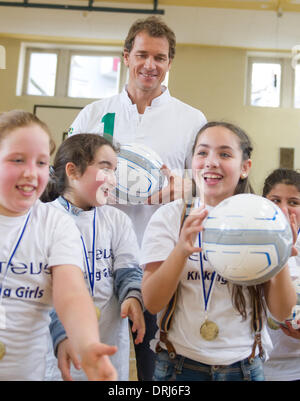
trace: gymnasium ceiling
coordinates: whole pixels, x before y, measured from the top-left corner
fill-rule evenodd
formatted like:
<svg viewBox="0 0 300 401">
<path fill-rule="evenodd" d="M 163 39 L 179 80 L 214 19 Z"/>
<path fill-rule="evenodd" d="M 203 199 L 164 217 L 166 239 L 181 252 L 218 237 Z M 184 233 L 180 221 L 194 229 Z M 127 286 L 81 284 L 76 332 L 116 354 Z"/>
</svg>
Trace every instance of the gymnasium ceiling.
<svg viewBox="0 0 300 401">
<path fill-rule="evenodd" d="M 86 0 L 86 2 L 94 5 L 99 8 L 102 4 L 107 7 L 107 3 L 110 3 L 109 7 L 117 6 L 118 8 L 131 9 L 144 7 L 147 9 L 156 9 L 163 10 L 163 7 L 167 6 L 186 7 L 200 7 L 226 9 L 250 10 L 283 12 L 300 12 L 300 0 L 129 0 L 112 0 L 108 2 L 104 0 Z M 38 3 L 51 5 L 52 4 L 57 4 L 58 2 L 53 0 L 7 0 L 5 1 L 0 1 L 0 5 L 2 3 L 23 4 L 27 6 L 31 3 Z M 79 3 L 79 0 L 69 1 L 71 0 L 65 0 L 58 3 L 66 5 Z"/>
<path fill-rule="evenodd" d="M 281 50 L 288 51 L 295 45 L 300 44 L 300 0 L 150 0 L 113 0 L 109 1 L 97 0 L 8 0 L 4 1 L 0 0 L 0 5 L 6 2 L 6 7 L 0 7 L 0 45 L 2 36 L 6 34 L 39 37 L 53 37 L 65 39 L 76 38 L 94 43 L 99 42 L 122 43 L 130 25 L 134 20 L 145 16 L 132 12 L 128 13 L 118 12 L 95 12 L 91 10 L 84 10 L 46 9 L 45 5 L 61 5 L 85 7 L 112 8 L 138 10 L 159 10 L 165 13 L 161 16 L 175 31 L 178 43 L 204 45 L 240 47 L 251 49 Z M 44 9 L 34 8 L 29 8 L 28 4 L 44 4 Z"/>
<path fill-rule="evenodd" d="M 163 6 L 195 7 L 215 8 L 232 9 L 249 10 L 272 11 L 279 11 L 300 12 L 300 0 L 159 0 L 157 1 L 159 8 L 163 8 Z M 138 4 L 151 5 L 155 4 L 153 0 L 131 0 L 130 2 L 127 0 L 113 0 L 109 3 L 117 3 L 121 4 L 128 5 L 128 3 L 134 4 L 134 3 Z M 103 0 L 95 0 L 95 3 L 103 3 Z"/>
</svg>

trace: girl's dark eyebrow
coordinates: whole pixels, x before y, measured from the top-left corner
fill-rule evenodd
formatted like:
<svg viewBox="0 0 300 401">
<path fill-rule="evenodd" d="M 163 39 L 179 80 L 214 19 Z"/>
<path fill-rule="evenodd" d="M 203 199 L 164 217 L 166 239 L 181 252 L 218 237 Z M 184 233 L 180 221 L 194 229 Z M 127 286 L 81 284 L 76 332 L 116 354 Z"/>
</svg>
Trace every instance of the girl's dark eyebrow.
<svg viewBox="0 0 300 401">
<path fill-rule="evenodd" d="M 234 149 L 230 146 L 226 145 L 222 145 L 216 148 L 218 148 L 219 149 L 224 150 L 228 149 L 230 150 Z M 201 143 L 197 145 L 196 148 L 200 147 L 201 146 L 206 148 L 210 148 L 210 145 L 203 143 Z"/>
<path fill-rule="evenodd" d="M 300 201 L 300 196 L 298 197 L 294 197 L 286 198 L 289 200 L 293 200 Z M 273 198 L 275 197 L 281 199 L 281 196 L 279 195 L 274 194 L 269 196 L 272 198 Z"/>
<path fill-rule="evenodd" d="M 108 161 L 103 160 L 105 161 L 100 161 L 99 164 L 104 164 L 110 166 L 112 166 L 112 163 Z"/>
<path fill-rule="evenodd" d="M 105 161 L 100 161 L 98 164 L 107 166 L 108 167 L 114 170 L 115 172 L 117 169 L 117 167 L 113 168 L 113 166 L 111 162 L 107 161 L 103 160 Z"/>
<path fill-rule="evenodd" d="M 298 197 L 292 197 L 288 198 L 289 201 L 293 200 L 294 201 L 300 201 L 300 196 Z"/>
</svg>

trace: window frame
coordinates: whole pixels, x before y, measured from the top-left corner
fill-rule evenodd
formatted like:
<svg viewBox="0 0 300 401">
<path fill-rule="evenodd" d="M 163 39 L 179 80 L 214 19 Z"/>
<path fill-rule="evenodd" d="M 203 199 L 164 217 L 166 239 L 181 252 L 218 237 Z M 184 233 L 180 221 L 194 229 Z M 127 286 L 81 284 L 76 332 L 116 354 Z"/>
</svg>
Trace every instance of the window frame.
<svg viewBox="0 0 300 401">
<path fill-rule="evenodd" d="M 256 107 L 260 107 L 258 108 L 265 107 L 276 108 L 281 106 L 282 102 L 282 88 L 283 68 L 282 59 L 278 58 L 268 57 L 248 57 L 248 74 L 247 83 L 248 81 L 247 90 L 247 103 L 249 106 Z M 254 105 L 251 103 L 252 85 L 252 77 L 253 65 L 255 64 L 279 64 L 281 68 L 281 75 L 279 93 L 279 106 L 264 106 Z"/>
<path fill-rule="evenodd" d="M 56 90 L 57 84 L 57 75 L 59 60 L 59 52 L 57 49 L 53 49 L 28 47 L 26 50 L 25 59 L 22 90 L 22 95 L 31 96 L 35 96 L 52 97 L 50 98 L 55 97 Z M 29 82 L 30 59 L 30 58 L 32 53 L 39 53 L 43 54 L 47 53 L 56 54 L 57 56 L 56 74 L 55 79 L 54 94 L 53 96 L 41 95 L 27 94 L 27 90 Z"/>
<path fill-rule="evenodd" d="M 117 93 L 120 93 L 124 85 L 125 84 L 124 79 L 126 80 L 126 75 L 124 76 L 123 77 L 124 73 L 125 67 L 122 61 L 122 54 L 116 51 L 115 52 L 109 51 L 111 52 L 95 52 L 87 50 L 82 50 L 79 54 L 79 52 L 74 50 L 70 50 L 68 53 L 68 79 L 66 83 L 66 97 L 73 99 L 85 99 L 87 98 L 82 98 L 70 96 L 68 94 L 69 90 L 70 78 L 70 74 L 71 60 L 72 56 L 97 56 L 101 57 L 102 56 L 119 57 L 120 59 L 120 72 L 118 77 L 117 86 Z M 93 98 L 96 99 L 98 98 Z"/>
<path fill-rule="evenodd" d="M 117 87 L 117 93 L 120 93 L 126 83 L 127 77 L 127 69 L 123 62 L 123 49 L 119 46 L 74 46 L 72 45 L 44 44 L 23 43 L 20 60 L 19 77 L 18 81 L 22 83 L 17 88 L 17 95 L 21 96 L 34 97 L 39 96 L 45 98 L 64 98 L 69 100 L 74 99 L 78 99 L 82 101 L 100 99 L 98 98 L 72 97 L 68 95 L 68 91 L 70 76 L 71 57 L 75 55 L 84 56 L 105 56 L 120 57 L 121 61 Z M 57 63 L 54 96 L 35 95 L 26 93 L 28 85 L 30 56 L 33 53 L 52 53 L 57 54 Z"/>
<path fill-rule="evenodd" d="M 264 107 L 269 108 L 295 108 L 295 71 L 292 67 L 291 62 L 291 55 L 287 53 L 267 53 L 248 52 L 247 57 L 246 92 L 245 102 L 247 106 L 253 107 L 264 108 Z M 281 65 L 281 76 L 279 104 L 278 106 L 257 106 L 251 104 L 251 89 L 252 67 L 254 63 L 276 63 Z"/>
</svg>

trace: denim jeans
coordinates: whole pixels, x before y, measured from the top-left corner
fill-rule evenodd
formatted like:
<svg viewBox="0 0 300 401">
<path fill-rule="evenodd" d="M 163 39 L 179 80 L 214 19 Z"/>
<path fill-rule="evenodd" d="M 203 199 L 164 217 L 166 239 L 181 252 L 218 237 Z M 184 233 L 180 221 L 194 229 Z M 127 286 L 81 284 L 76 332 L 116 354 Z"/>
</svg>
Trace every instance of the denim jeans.
<svg viewBox="0 0 300 401">
<path fill-rule="evenodd" d="M 241 361 L 228 365 L 207 365 L 187 358 L 179 355 L 173 360 L 170 359 L 166 351 L 162 350 L 157 356 L 153 380 L 156 381 L 264 381 L 263 364 L 262 360 L 257 356 L 251 364 L 247 358 Z"/>
<path fill-rule="evenodd" d="M 158 328 L 156 324 L 156 315 L 152 315 L 145 309 L 144 315 L 146 330 L 146 332 L 142 343 L 138 344 L 134 344 L 136 360 L 137 377 L 139 381 L 151 381 L 153 377 L 155 365 L 156 355 L 150 348 L 149 341 L 153 339 Z M 132 333 L 133 341 L 136 337 L 137 333 Z M 131 320 L 130 322 L 131 326 L 132 324 Z"/>
</svg>

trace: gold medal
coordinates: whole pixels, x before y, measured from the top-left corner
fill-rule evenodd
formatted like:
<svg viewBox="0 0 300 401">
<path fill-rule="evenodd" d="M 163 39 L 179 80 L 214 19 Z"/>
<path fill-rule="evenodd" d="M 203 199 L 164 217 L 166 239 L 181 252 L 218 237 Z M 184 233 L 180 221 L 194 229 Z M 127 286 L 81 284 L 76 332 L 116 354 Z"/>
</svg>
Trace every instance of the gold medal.
<svg viewBox="0 0 300 401">
<path fill-rule="evenodd" d="M 4 357 L 6 353 L 6 349 L 5 344 L 0 341 L 0 360 L 4 358 L 2 357 Z"/>
<path fill-rule="evenodd" d="M 100 320 L 101 312 L 99 308 L 95 305 L 96 314 L 98 322 Z"/>
<path fill-rule="evenodd" d="M 270 317 L 268 317 L 267 322 L 269 328 L 273 330 L 278 330 L 280 327 L 280 325 Z"/>
<path fill-rule="evenodd" d="M 200 333 L 203 338 L 208 341 L 211 341 L 217 338 L 219 331 L 219 329 L 216 323 L 212 322 L 213 321 L 206 320 L 202 325 L 200 329 Z"/>
</svg>

